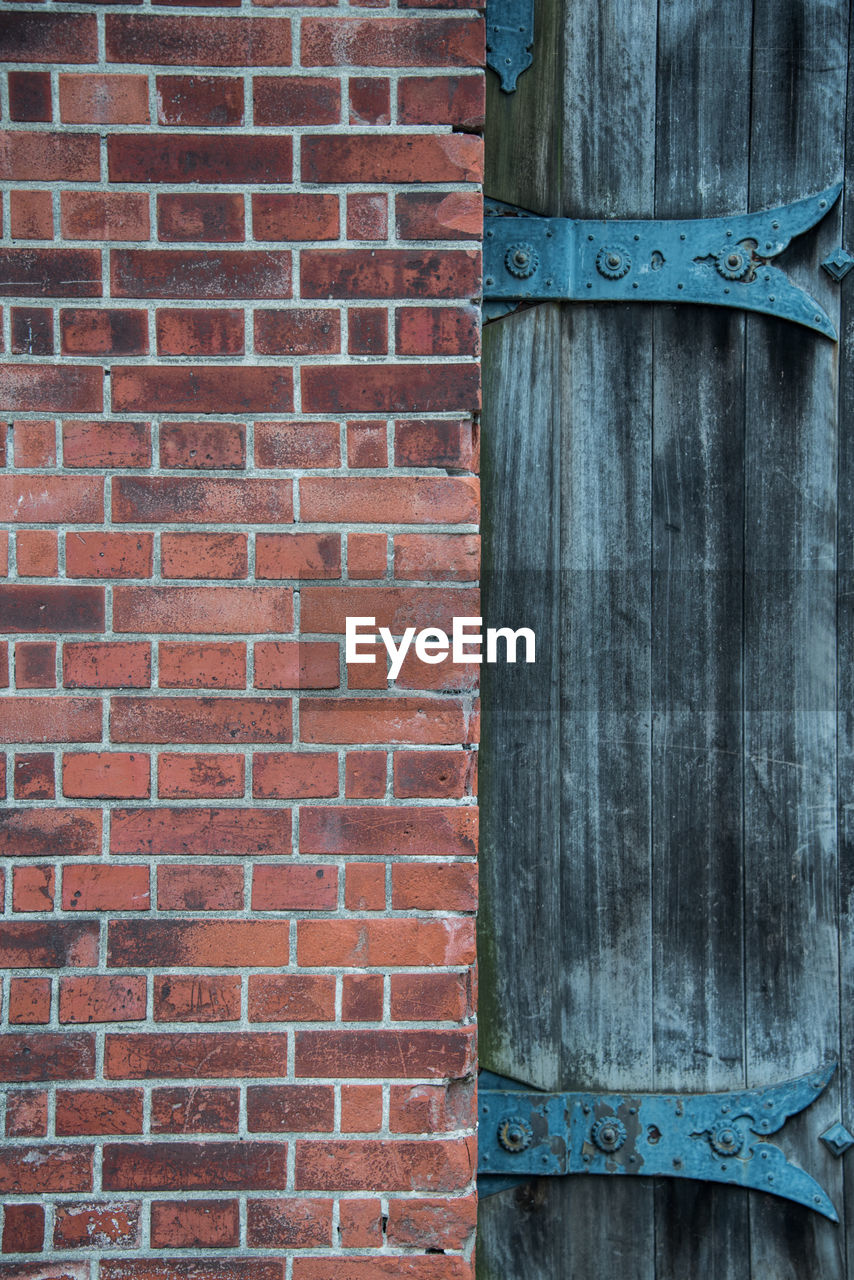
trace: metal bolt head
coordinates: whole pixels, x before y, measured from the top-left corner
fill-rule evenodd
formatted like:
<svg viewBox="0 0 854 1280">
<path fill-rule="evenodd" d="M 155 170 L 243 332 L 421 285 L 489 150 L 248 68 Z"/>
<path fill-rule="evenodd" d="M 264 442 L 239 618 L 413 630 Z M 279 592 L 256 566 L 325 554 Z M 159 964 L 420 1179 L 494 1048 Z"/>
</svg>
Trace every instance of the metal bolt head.
<svg viewBox="0 0 854 1280">
<path fill-rule="evenodd" d="M 844 247 L 838 247 L 821 264 L 823 268 L 835 281 L 839 282 L 854 268 L 854 257 Z"/>
<path fill-rule="evenodd" d="M 854 1137 L 844 1124 L 837 1122 L 820 1135 L 821 1140 L 836 1157 L 841 1157 L 854 1143 Z"/>
</svg>

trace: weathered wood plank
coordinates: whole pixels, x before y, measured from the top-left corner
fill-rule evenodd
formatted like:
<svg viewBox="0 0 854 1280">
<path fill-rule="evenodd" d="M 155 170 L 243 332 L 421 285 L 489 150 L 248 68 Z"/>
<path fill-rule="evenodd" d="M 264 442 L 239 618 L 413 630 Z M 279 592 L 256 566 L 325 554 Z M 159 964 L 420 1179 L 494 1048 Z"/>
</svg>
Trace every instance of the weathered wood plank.
<svg viewBox="0 0 854 1280">
<path fill-rule="evenodd" d="M 751 1085 L 805 1071 L 839 1047 L 836 810 L 836 353 L 830 344 L 782 323 L 751 318 L 748 323 L 745 633 L 745 890 L 748 1072 Z M 756 0 L 750 186 L 752 207 L 761 207 L 817 191 L 839 175 L 843 134 L 848 6 L 839 0 Z M 756 1195 L 751 1204 L 752 1275 L 787 1280 L 811 1275 L 831 1280 L 844 1274 L 840 1231 L 817 1215 Z M 834 1087 L 798 1121 L 788 1125 L 781 1143 L 820 1179 L 839 1204 L 840 1168 L 816 1139 L 839 1105 Z M 821 256 L 834 241 L 835 227 L 830 220 L 787 260 L 808 273 L 809 287 L 832 309 L 834 296 L 817 269 Z"/>
</svg>

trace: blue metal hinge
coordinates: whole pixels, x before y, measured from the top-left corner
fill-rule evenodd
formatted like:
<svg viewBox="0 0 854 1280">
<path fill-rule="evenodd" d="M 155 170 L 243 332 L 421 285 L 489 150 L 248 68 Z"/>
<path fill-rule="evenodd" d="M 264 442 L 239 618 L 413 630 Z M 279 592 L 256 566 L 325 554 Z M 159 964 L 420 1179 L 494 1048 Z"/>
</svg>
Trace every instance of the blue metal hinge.
<svg viewBox="0 0 854 1280">
<path fill-rule="evenodd" d="M 681 302 L 741 308 L 791 320 L 836 340 L 836 329 L 821 306 L 770 262 L 794 239 L 822 221 L 842 191 L 839 183 L 814 196 L 764 212 L 695 220 L 581 220 L 537 217 L 513 206 L 489 199 L 485 201 L 484 263 L 484 320 L 495 319 L 523 303 L 547 300 Z"/>
<path fill-rule="evenodd" d="M 518 76 L 532 64 L 533 57 L 530 51 L 534 36 L 534 0 L 487 0 L 486 11 L 486 64 L 499 76 L 502 90 L 507 93 L 515 92 Z"/>
<path fill-rule="evenodd" d="M 782 1128 L 788 1118 L 808 1107 L 824 1090 L 837 1068 L 834 1063 L 806 1075 L 764 1088 L 709 1094 L 636 1094 L 544 1093 L 525 1089 L 517 1083 L 484 1071 L 479 1076 L 479 1143 L 478 1194 L 483 1197 L 538 1176 L 582 1173 L 671 1177 L 710 1181 L 757 1189 L 805 1205 L 837 1223 L 838 1213 L 826 1192 L 807 1172 L 786 1160 L 785 1154 L 766 1137 Z"/>
</svg>

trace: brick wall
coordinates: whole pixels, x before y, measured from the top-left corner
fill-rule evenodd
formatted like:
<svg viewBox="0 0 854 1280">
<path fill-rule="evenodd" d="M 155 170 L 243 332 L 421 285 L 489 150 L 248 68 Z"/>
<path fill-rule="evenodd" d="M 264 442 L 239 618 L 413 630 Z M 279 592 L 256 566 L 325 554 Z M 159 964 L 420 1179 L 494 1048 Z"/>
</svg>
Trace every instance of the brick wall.
<svg viewBox="0 0 854 1280">
<path fill-rule="evenodd" d="M 201 11 L 166 0 L 161 6 L 35 4 L 0 11 L 2 363 L 0 657 L 2 964 L 2 1277 L 27 1280 L 380 1280 L 463 1280 L 472 1273 L 474 1132 L 473 974 L 475 665 L 407 663 L 391 687 L 381 666 L 344 665 L 344 618 L 372 614 L 396 633 L 477 613 L 477 395 L 482 25 L 476 13 L 423 1 L 424 8 L 216 4 Z"/>
</svg>

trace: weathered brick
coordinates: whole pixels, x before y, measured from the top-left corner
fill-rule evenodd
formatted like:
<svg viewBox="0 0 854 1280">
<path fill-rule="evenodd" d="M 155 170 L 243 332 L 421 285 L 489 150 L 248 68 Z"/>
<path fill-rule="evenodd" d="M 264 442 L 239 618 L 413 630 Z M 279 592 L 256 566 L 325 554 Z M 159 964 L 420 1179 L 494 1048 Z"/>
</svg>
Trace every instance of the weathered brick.
<svg viewBox="0 0 854 1280">
<path fill-rule="evenodd" d="M 204 1258 L 198 1255 L 192 1258 L 162 1258 L 118 1261 L 113 1263 L 106 1261 L 100 1263 L 101 1280 L 282 1280 L 282 1260 L 255 1258 L 243 1259 L 231 1257 Z M 465 1280 L 461 1277 L 453 1276 L 448 1280 Z M 67 1280 L 79 1280 L 76 1276 Z M 87 1276 L 79 1279 L 89 1280 Z"/>
<path fill-rule="evenodd" d="M 279 299 L 291 297 L 291 253 L 287 251 L 268 249 L 260 250 L 208 249 L 203 251 L 181 249 L 120 249 L 111 251 L 111 276 L 113 297 L 192 299 L 202 297 L 206 300 L 240 298 Z M 17 251 L 31 255 L 61 253 L 60 249 Z"/>
<path fill-rule="evenodd" d="M 7 1148 L 0 1157 L 0 1192 L 16 1194 L 41 1194 L 53 1192 L 92 1191 L 92 1147 L 80 1145 L 65 1146 L 51 1143 L 34 1146 L 18 1146 Z"/>
<path fill-rule="evenodd" d="M 260 1247 L 314 1248 L 332 1244 L 332 1199 L 312 1199 L 292 1197 L 248 1202 L 247 1241 L 250 1247 Z"/>
<path fill-rule="evenodd" d="M 51 992 L 51 979 L 33 978 L 11 978 L 9 986 L 9 1003 L 8 1020 L 11 1025 L 36 1024 L 47 1024 L 50 1020 Z M 2 1044 L 0 1044 L 0 1062 L 3 1056 Z M 35 1075 L 34 1079 L 40 1079 L 41 1075 Z"/>
<path fill-rule="evenodd" d="M 6 1115 L 5 1132 L 8 1137 L 44 1137 L 47 1132 L 47 1092 L 43 1090 L 6 1090 Z"/>
<path fill-rule="evenodd" d="M 183 66 L 187 65 L 221 67 L 288 66 L 291 60 L 291 24 L 288 18 L 194 16 L 192 22 L 181 16 L 108 14 L 106 21 L 106 43 L 107 59 L 112 62 Z"/>
<path fill-rule="evenodd" d="M 255 77 L 253 89 L 254 105 L 254 117 L 256 125 L 317 126 L 339 123 L 341 113 L 340 90 L 339 80 L 332 77 L 284 76 Z"/>
<path fill-rule="evenodd" d="M 101 587 L 33 585 L 0 585 L 0 633 L 32 632 L 55 632 L 64 633 L 100 631 L 104 629 L 104 595 Z"/>
<path fill-rule="evenodd" d="M 67 865 L 63 871 L 62 910 L 103 911 L 133 911 L 148 910 L 150 905 L 149 884 L 149 869 L 147 865 L 115 865 L 95 863 Z M 149 762 L 145 756 L 146 767 Z"/>
<path fill-rule="evenodd" d="M 177 193 L 159 194 L 157 198 L 157 219 L 159 240 L 166 243 L 198 241 L 219 243 L 238 242 L 244 240 L 244 195 L 217 193 Z"/>
<path fill-rule="evenodd" d="M 476 1122 L 476 1082 L 470 1077 L 441 1084 L 392 1085 L 390 1089 L 389 1126 L 393 1133 L 438 1133 L 473 1127 Z"/>
<path fill-rule="evenodd" d="M 54 337 L 53 314 L 49 308 L 31 307 L 11 307 L 10 312 L 10 350 L 12 354 L 22 354 L 38 356 L 52 355 L 54 351 Z M 46 465 L 40 462 L 19 464 L 22 465 Z M 52 463 L 47 465 L 55 465 L 55 457 Z M 16 449 L 16 464 L 18 450 Z"/>
<path fill-rule="evenodd" d="M 85 967 L 97 964 L 99 931 L 97 923 L 56 921 L 12 921 L 4 924 L 0 940 L 0 967 L 19 969 Z"/>
<path fill-rule="evenodd" d="M 162 587 L 115 587 L 113 629 L 118 632 L 247 634 L 290 631 L 293 623 L 291 592 L 283 588 L 166 586 Z"/>
<path fill-rule="evenodd" d="M 390 80 L 386 77 L 367 76 L 363 77 L 349 77 L 348 85 L 349 93 L 349 124 L 354 125 L 386 125 L 390 123 L 391 114 L 390 103 Z"/>
<path fill-rule="evenodd" d="M 149 467 L 151 462 L 150 426 L 146 423 L 116 422 L 110 421 L 87 420 L 83 421 L 64 421 L 62 425 L 64 467 L 117 468 Z"/>
<path fill-rule="evenodd" d="M 337 422 L 296 421 L 292 422 L 260 422 L 255 424 L 255 459 L 258 466 L 264 468 L 326 468 L 339 466 L 341 461 L 340 442 L 340 428 Z"/>
<path fill-rule="evenodd" d="M 172 854 L 194 856 L 250 856 L 255 854 L 282 855 L 291 852 L 291 814 L 286 809 L 206 808 L 118 809 L 113 811 L 111 827 L 111 854 Z M 278 936 L 272 926 L 263 924 L 259 936 L 268 940 Z M 170 924 L 167 929 L 180 931 L 177 924 Z M 167 735 L 165 742 L 172 742 L 172 735 Z"/>
<path fill-rule="evenodd" d="M 16 866 L 13 870 L 13 911 L 18 912 L 47 911 L 52 910 L 54 902 L 55 872 L 53 866 Z M 52 758 L 51 760 L 51 782 L 52 780 Z"/>
<path fill-rule="evenodd" d="M 23 743 L 72 742 L 98 742 L 101 737 L 101 702 L 97 699 L 76 698 L 60 700 L 44 697 L 19 698 L 3 696 L 0 700 L 0 742 Z M 4 839 L 0 833 L 0 846 Z M 45 815 L 47 821 L 51 815 Z"/>
<path fill-rule="evenodd" d="M 238 865 L 195 866 L 191 865 L 163 865 L 158 870 L 158 906 L 162 910 L 243 910 L 243 868 Z M 181 756 L 166 756 L 166 760 L 181 760 Z M 212 759 L 227 760 L 231 757 L 212 757 Z"/>
<path fill-rule="evenodd" d="M 337 904 L 338 878 L 337 867 L 305 864 L 301 862 L 294 864 L 261 865 L 253 867 L 252 892 L 252 910 L 257 911 L 297 911 L 334 909 Z"/>
<path fill-rule="evenodd" d="M 256 579 L 303 579 L 338 578 L 341 574 L 340 536 L 336 534 L 294 533 L 278 534 L 257 534 L 256 539 Z M 309 631 L 318 629 L 304 625 L 304 629 Z"/>
<path fill-rule="evenodd" d="M 7 1204 L 3 1212 L 2 1253 L 32 1253 L 41 1252 L 44 1246 L 45 1218 L 44 1206 L 36 1204 Z"/>
<path fill-rule="evenodd" d="M 398 298 L 468 298 L 479 291 L 479 256 L 475 250 L 432 249 L 388 249 L 348 248 L 344 249 L 307 249 L 302 253 L 300 281 L 302 297 L 307 298 L 379 299 Z M 443 376 L 449 376 L 451 366 L 443 366 Z M 408 366 L 413 377 L 417 371 L 416 366 Z M 386 369 L 400 366 L 382 366 Z"/>
<path fill-rule="evenodd" d="M 262 641 L 255 644 L 255 687 L 265 689 L 325 689 L 338 687 L 340 652 L 336 642 L 274 642 Z"/>
<path fill-rule="evenodd" d="M 240 1098 L 238 1089 L 210 1086 L 153 1088 L 151 1100 L 151 1133 L 237 1133 L 239 1121 Z"/>
<path fill-rule="evenodd" d="M 65 535 L 66 572 L 69 577 L 128 578 L 146 578 L 151 576 L 153 539 L 150 533 L 129 534 L 110 531 L 104 532 L 76 531 Z M 103 622 L 100 627 L 76 628 L 80 630 L 103 630 Z"/>
<path fill-rule="evenodd" d="M 52 118 L 52 102 L 51 77 L 49 72 L 31 71 L 18 72 L 9 70 L 8 75 L 9 113 L 11 121 L 22 122 L 49 122 Z"/>
<path fill-rule="evenodd" d="M 0 178 L 6 181 L 77 182 L 98 182 L 101 176 L 99 142 L 97 137 L 90 134 L 55 133 L 22 131 L 0 131 Z"/>
<path fill-rule="evenodd" d="M 437 1257 L 400 1255 L 373 1257 L 347 1257 L 335 1256 L 327 1258 L 317 1257 L 295 1258 L 293 1270 L 293 1280 L 474 1280 L 473 1264 L 458 1256 Z"/>
<path fill-rule="evenodd" d="M 96 241 L 146 241 L 150 232 L 148 199 L 145 195 L 125 192 L 61 192 L 61 223 L 63 236 L 69 239 Z"/>
<path fill-rule="evenodd" d="M 53 1241 L 54 1247 L 61 1249 L 92 1247 L 134 1247 L 140 1244 L 140 1206 L 138 1202 L 124 1202 L 105 1201 L 94 1203 L 57 1205 L 55 1211 Z"/>
<path fill-rule="evenodd" d="M 442 241 L 479 240 L 482 234 L 483 218 L 483 201 L 475 192 L 454 191 L 445 193 L 402 192 L 396 198 L 397 233 L 401 240 L 438 240 Z"/>
<path fill-rule="evenodd" d="M 450 745 L 469 742 L 473 736 L 470 718 L 462 704 L 446 698 L 439 699 L 402 697 L 384 698 L 319 699 L 303 702 L 300 707 L 301 736 L 304 742 L 325 743 L 385 743 Z M 352 821 L 359 821 L 355 813 Z"/>
<path fill-rule="evenodd" d="M 89 643 L 77 642 L 65 644 L 63 648 L 63 682 L 67 688 L 144 688 L 149 686 L 151 679 L 151 645 L 146 642 L 121 642 Z"/>
<path fill-rule="evenodd" d="M 238 355 L 244 352 L 244 332 L 243 313 L 238 309 L 189 309 L 163 308 L 158 310 L 156 320 L 156 338 L 158 355 Z"/>
<path fill-rule="evenodd" d="M 304 631 L 320 633 L 344 633 L 348 616 L 375 617 L 376 627 L 387 627 L 397 637 L 408 627 L 438 627 L 450 633 L 454 616 L 477 616 L 479 597 L 477 591 L 466 589 L 378 587 L 318 587 L 304 587 L 301 592 L 302 608 L 301 621 Z"/>
<path fill-rule="evenodd" d="M 142 977 L 99 975 L 60 979 L 60 996 L 59 1011 L 60 1023 L 92 1023 L 123 1022 L 144 1020 L 146 1016 L 146 979 Z"/>
<path fill-rule="evenodd" d="M 480 570 L 480 544 L 476 535 L 436 534 L 417 534 L 409 533 L 396 535 L 394 543 L 394 565 L 395 577 L 399 579 L 469 581 L 478 579 Z"/>
<path fill-rule="evenodd" d="M 114 742 L 179 743 L 289 743 L 293 737 L 290 699 L 185 697 L 175 698 L 115 699 L 111 711 L 111 734 Z"/>
<path fill-rule="evenodd" d="M 352 192 L 347 194 L 346 213 L 346 227 L 348 240 L 359 240 L 378 241 L 388 239 L 388 196 L 384 193 Z"/>
<path fill-rule="evenodd" d="M 472 863 L 431 862 L 423 865 L 405 863 L 392 867 L 392 907 L 398 910 L 413 910 L 475 911 L 477 907 L 477 867 Z"/>
<path fill-rule="evenodd" d="M 239 1201 L 235 1200 L 215 1201 L 194 1199 L 190 1201 L 153 1201 L 151 1205 L 151 1247 L 156 1248 L 179 1248 L 230 1247 L 240 1245 Z"/>
<path fill-rule="evenodd" d="M 17 364 L 0 366 L 0 393 L 7 411 L 100 412 L 103 407 L 103 373 L 101 369 L 89 366 Z M 71 478 L 59 477 L 45 477 L 43 482 L 39 477 L 38 492 L 44 502 L 44 481 L 54 490 L 63 482 L 72 483 Z M 28 477 L 0 477 L 14 486 L 28 485 Z M 37 287 L 29 292 L 41 292 L 42 281 L 37 274 L 29 283 Z M 8 290 L 16 292 L 22 288 L 22 282 L 13 282 Z M 0 272 L 4 272 L 4 254 L 0 251 Z M 70 292 L 60 284 L 58 288 L 67 296 Z M 44 252 L 61 253 L 77 251 L 50 250 Z M 38 264 L 33 264 L 34 273 L 39 272 Z M 19 511 L 17 519 L 26 519 Z M 15 263 L 16 270 L 22 264 Z M 0 294 L 4 287 L 0 283 Z"/>
<path fill-rule="evenodd" d="M 256 351 L 261 354 L 293 355 L 332 354 L 340 351 L 340 319 L 337 311 L 329 309 L 294 308 L 286 310 L 259 310 L 254 313 L 254 338 Z"/>
<path fill-rule="evenodd" d="M 386 533 L 351 533 L 347 537 L 347 574 L 350 579 L 384 578 L 387 573 L 388 550 Z"/>
<path fill-rule="evenodd" d="M 328 965 L 361 967 L 438 966 L 472 964 L 474 957 L 474 931 L 471 919 L 384 919 L 371 918 L 363 920 L 351 919 L 329 920 L 299 920 L 297 928 L 297 953 L 299 963 L 307 967 Z M 350 1041 L 345 1038 L 341 1046 L 341 1052 Z"/>
<path fill-rule="evenodd" d="M 376 911 L 384 910 L 386 905 L 386 865 L 382 863 L 349 863 L 346 871 L 345 904 L 348 910 L 355 911 L 361 910 Z M 385 771 L 383 767 L 383 785 L 385 781 Z M 383 754 L 382 759 L 384 767 L 385 759 Z"/>
<path fill-rule="evenodd" d="M 18 577 L 55 577 L 57 573 L 58 559 L 58 546 L 56 533 L 51 530 L 20 530 L 15 537 Z"/>
<path fill-rule="evenodd" d="M 87 1034 L 34 1032 L 30 1033 L 0 1035 L 0 1080 L 15 1082 L 51 1081 L 69 1079 L 91 1079 L 94 1075 L 94 1036 Z"/>
<path fill-rule="evenodd" d="M 13 239 L 36 239 L 51 240 L 53 236 L 53 199 L 50 191 L 25 190 L 12 190 L 10 194 L 10 229 Z"/>
<path fill-rule="evenodd" d="M 302 62 L 304 66 L 431 67 L 482 66 L 484 59 L 484 26 L 480 19 L 441 18 L 426 20 L 419 18 L 343 18 L 309 17 L 302 21 Z"/>
<path fill-rule="evenodd" d="M 387 757 L 385 752 L 367 751 L 347 752 L 345 767 L 345 795 L 350 799 L 382 798 L 386 792 Z"/>
<path fill-rule="evenodd" d="M 430 135 L 408 134 L 401 135 L 347 134 L 303 137 L 301 153 L 303 180 L 315 183 L 410 183 L 481 182 L 483 175 L 481 139 L 461 134 Z"/>
<path fill-rule="evenodd" d="M 348 354 L 376 355 L 386 354 L 388 350 L 388 314 L 386 308 L 350 308 L 348 316 Z"/>
<path fill-rule="evenodd" d="M 252 195 L 252 210 L 254 234 L 256 239 L 262 241 L 317 241 L 337 239 L 339 234 L 339 204 L 337 195 L 314 193 L 256 193 Z"/>
<path fill-rule="evenodd" d="M 99 811 L 79 808 L 16 808 L 0 813 L 0 854 L 5 857 L 91 856 L 100 853 L 101 831 L 101 816 Z"/>
<path fill-rule="evenodd" d="M 426 124 L 450 125 L 461 129 L 478 130 L 483 128 L 485 112 L 485 81 L 482 75 L 461 76 L 401 77 L 398 83 L 398 119 L 401 124 L 413 125 Z"/>
<path fill-rule="evenodd" d="M 389 1242 L 397 1246 L 430 1248 L 442 1251 L 465 1248 L 472 1239 L 476 1225 L 477 1203 L 474 1195 L 443 1200 L 390 1199 L 387 1230 Z"/>
<path fill-rule="evenodd" d="M 214 966 L 224 968 L 245 967 L 283 967 L 289 963 L 289 927 L 287 921 L 245 920 L 230 921 L 214 919 L 191 921 L 173 919 L 165 921 L 112 920 L 109 927 L 108 962 L 112 967 L 183 967 Z M 222 1062 L 223 1070 L 241 1073 L 240 1063 Z M 144 1054 L 155 1049 L 153 1044 L 146 1049 L 142 1045 L 140 1064 L 145 1061 Z M 219 1054 L 229 1057 L 228 1046 L 223 1042 Z M 281 1057 L 271 1074 L 277 1074 L 284 1061 Z M 214 1036 L 215 1045 L 221 1045 L 222 1035 Z M 245 1057 L 242 1070 L 248 1069 Z"/>
<path fill-rule="evenodd" d="M 286 1184 L 287 1143 L 280 1141 L 246 1141 L 240 1142 L 213 1141 L 209 1142 L 160 1142 L 105 1144 L 103 1160 L 103 1185 L 106 1190 L 164 1190 L 225 1189 L 277 1190 Z"/>
<path fill-rule="evenodd" d="M 108 124 L 142 124 L 149 122 L 148 87 L 147 77 L 140 75 L 102 74 L 92 73 L 80 74 L 65 74 L 59 76 L 60 119 L 65 123 Z"/>
<path fill-rule="evenodd" d="M 217 1023 L 240 1020 L 241 986 L 239 976 L 218 976 L 196 975 L 186 977 L 157 975 L 154 980 L 154 1018 L 159 1022 Z"/>
<path fill-rule="evenodd" d="M 434 1192 L 463 1190 L 475 1175 L 476 1155 L 474 1139 L 436 1139 L 425 1141 L 388 1141 L 367 1139 L 357 1140 L 297 1140 L 296 1147 L 296 1189 L 301 1190 L 429 1191 Z M 401 1275 L 400 1271 L 390 1271 L 390 1275 Z M 346 1276 L 347 1270 L 336 1273 Z"/>
<path fill-rule="evenodd" d="M 63 355 L 127 355 L 146 354 L 148 350 L 148 335 L 147 316 L 143 311 L 115 309 L 64 309 L 61 313 L 61 346 Z"/>
<path fill-rule="evenodd" d="M 108 140 L 108 166 L 110 182 L 213 183 L 290 183 L 292 172 L 292 142 L 288 136 L 223 136 L 207 134 L 136 134 L 112 135 Z"/>
<path fill-rule="evenodd" d="M 349 477 L 345 478 L 307 477 L 300 480 L 301 518 L 305 521 L 377 523 L 446 524 L 473 523 L 478 519 L 479 497 L 478 482 L 472 477 Z"/>
<path fill-rule="evenodd" d="M 206 798 L 241 797 L 244 793 L 244 762 L 242 757 L 209 753 L 165 753 L 160 755 L 158 762 L 158 792 L 161 798 L 181 799 L 186 798 Z M 163 883 L 164 868 L 160 878 L 161 888 Z"/>
<path fill-rule="evenodd" d="M 247 1125 L 250 1132 L 332 1132 L 334 1125 L 334 1091 L 331 1085 L 277 1085 L 247 1086 Z M 271 979 L 259 979 L 259 981 L 274 981 Z"/>
<path fill-rule="evenodd" d="M 361 1021 L 381 1022 L 383 1014 L 383 979 L 381 975 L 368 974 L 348 975 L 342 978 L 342 994 L 341 1017 L 344 1022 Z"/>
<path fill-rule="evenodd" d="M 301 369 L 303 408 L 309 412 L 361 413 L 458 410 L 462 407 L 478 408 L 480 402 L 479 373 L 476 365 L 457 363 L 441 366 L 422 363 L 322 367 L 313 365 Z"/>
<path fill-rule="evenodd" d="M 396 352 L 401 355 L 477 355 L 480 349 L 480 310 L 475 307 L 400 307 L 396 313 Z"/>
<path fill-rule="evenodd" d="M 242 643 L 201 643 L 160 641 L 159 650 L 159 683 L 161 688 L 202 688 L 243 689 L 246 683 L 246 646 Z"/>
<path fill-rule="evenodd" d="M 390 978 L 391 994 L 391 1015 L 393 1020 L 410 1021 L 448 1021 L 459 1022 L 473 1013 L 469 979 L 467 975 L 461 974 L 430 973 L 426 974 L 392 974 Z"/>
<path fill-rule="evenodd" d="M 97 59 L 97 28 L 95 15 L 71 13 L 65 14 L 8 10 L 0 16 L 0 59 L 10 62 L 85 63 Z"/>
<path fill-rule="evenodd" d="M 240 78 L 202 75 L 157 75 L 156 80 L 157 112 L 159 124 L 187 127 L 225 127 L 241 125 L 244 120 L 244 105 L 243 82 Z"/>
<path fill-rule="evenodd" d="M 160 465 L 167 468 L 200 469 L 241 469 L 245 466 L 246 435 L 245 426 L 234 423 L 175 422 L 162 424 L 160 435 Z"/>
<path fill-rule="evenodd" d="M 394 794 L 400 798 L 459 798 L 474 794 L 477 762 L 475 752 L 445 751 L 397 751 L 394 756 Z"/>
<path fill-rule="evenodd" d="M 135 753 L 109 752 L 88 752 L 84 753 L 66 753 L 63 758 L 62 785 L 64 796 L 71 798 L 114 798 L 118 799 L 145 798 L 150 795 L 150 758 L 146 755 Z"/>
<path fill-rule="evenodd" d="M 257 366 L 243 367 L 221 366 L 191 369 L 171 366 L 152 367 L 116 366 L 113 371 L 113 407 L 115 411 L 139 412 L 198 413 L 287 412 L 293 408 L 293 376 L 290 368 Z"/>
<path fill-rule="evenodd" d="M 281 1074 L 286 1064 L 287 1036 L 283 1033 L 254 1033 L 217 1031 L 146 1034 L 107 1034 L 103 1072 L 107 1078 L 203 1077 L 232 1079 Z"/>
<path fill-rule="evenodd" d="M 18 642 L 15 647 L 15 682 L 18 689 L 48 689 L 56 687 L 56 644 L 52 642 Z M 0 593 L 0 604 L 4 598 Z"/>
<path fill-rule="evenodd" d="M 332 977 L 304 974 L 273 975 L 251 975 L 249 981 L 249 1017 L 252 1022 L 330 1021 L 335 1015 L 335 981 Z"/>
<path fill-rule="evenodd" d="M 343 1249 L 379 1248 L 382 1243 L 383 1229 L 382 1202 L 376 1198 L 369 1199 L 349 1199 L 341 1201 L 339 1205 L 339 1243 Z"/>
<path fill-rule="evenodd" d="M 143 1097 L 141 1089 L 114 1089 L 58 1090 L 56 1100 L 56 1132 L 58 1136 L 76 1136 L 80 1134 L 128 1134 L 141 1133 L 143 1128 Z"/>
<path fill-rule="evenodd" d="M 12 423 L 14 464 L 18 468 L 29 468 L 52 467 L 56 466 L 56 431 L 53 419 L 41 420 L 18 420 Z M 46 313 L 41 308 L 33 309 L 20 309 L 12 308 L 11 314 L 13 332 L 17 316 L 39 316 Z"/>
</svg>

